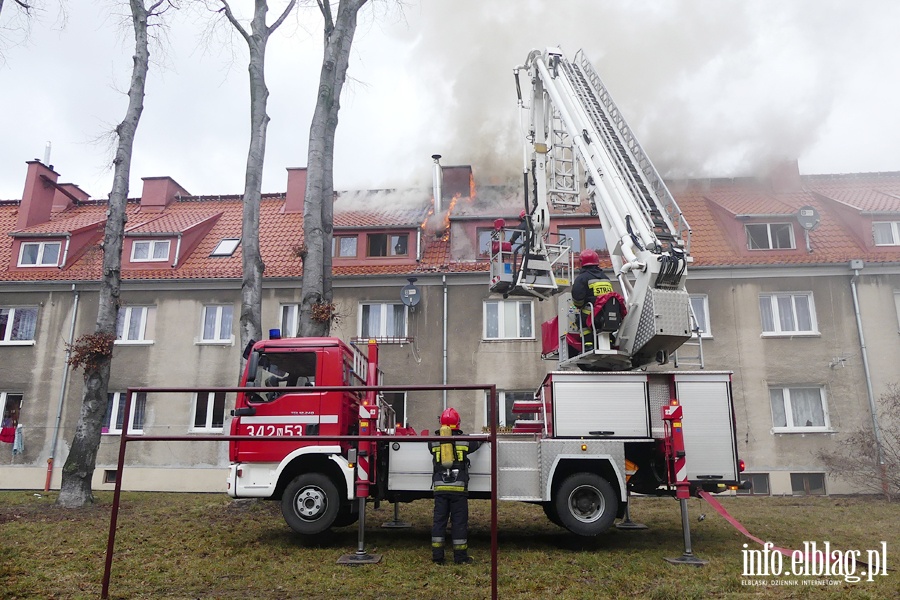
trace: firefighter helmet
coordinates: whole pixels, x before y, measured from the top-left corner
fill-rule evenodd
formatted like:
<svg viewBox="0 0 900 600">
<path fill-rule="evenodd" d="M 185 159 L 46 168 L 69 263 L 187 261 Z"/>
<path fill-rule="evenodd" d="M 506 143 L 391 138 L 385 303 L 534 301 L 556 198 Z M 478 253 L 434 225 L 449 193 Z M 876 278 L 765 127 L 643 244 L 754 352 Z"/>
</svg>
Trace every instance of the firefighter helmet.
<svg viewBox="0 0 900 600">
<path fill-rule="evenodd" d="M 453 429 L 459 429 L 460 421 L 460 416 L 458 412 L 453 408 L 448 408 L 444 410 L 440 417 L 440 424 L 449 426 Z"/>
<path fill-rule="evenodd" d="M 595 266 L 599 265 L 599 256 L 595 250 L 589 248 L 580 252 L 581 267 L 594 265 Z"/>
<path fill-rule="evenodd" d="M 519 215 L 519 219 L 522 220 L 524 220 L 527 214 L 525 210 L 522 210 Z"/>
</svg>

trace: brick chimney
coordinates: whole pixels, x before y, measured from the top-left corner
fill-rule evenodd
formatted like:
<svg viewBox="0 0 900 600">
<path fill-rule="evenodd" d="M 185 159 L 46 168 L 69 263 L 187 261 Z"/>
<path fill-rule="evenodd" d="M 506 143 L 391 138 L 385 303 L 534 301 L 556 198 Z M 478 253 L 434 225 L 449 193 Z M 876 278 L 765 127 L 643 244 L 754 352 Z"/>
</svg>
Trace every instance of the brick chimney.
<svg viewBox="0 0 900 600">
<path fill-rule="evenodd" d="M 28 168 L 16 226 L 18 230 L 23 230 L 29 227 L 49 221 L 56 191 L 54 186 L 59 176 L 52 168 L 35 159 L 27 162 Z"/>
<path fill-rule="evenodd" d="M 64 183 L 56 185 L 56 191 L 53 198 L 52 212 L 55 214 L 63 211 L 73 206 L 74 202 L 82 202 L 89 199 L 90 195 L 75 184 L 71 183 Z"/>
<path fill-rule="evenodd" d="M 773 191 L 777 193 L 783 193 L 796 192 L 802 190 L 802 185 L 799 170 L 798 160 L 784 160 L 774 164 L 771 168 L 769 174 L 769 183 Z"/>
<path fill-rule="evenodd" d="M 459 166 L 443 166 L 443 188 L 442 192 L 443 200 L 450 201 L 454 196 L 469 197 L 471 194 L 472 168 L 469 164 Z M 444 202 L 443 206 L 449 205 Z"/>
<path fill-rule="evenodd" d="M 150 212 L 161 212 L 180 195 L 187 196 L 192 195 L 170 177 L 166 176 L 159 177 L 142 177 L 143 187 L 140 203 L 141 211 Z"/>
<path fill-rule="evenodd" d="M 283 213 L 303 213 L 305 200 L 305 196 L 307 181 L 307 167 L 300 168 L 287 168 L 288 176 L 287 190 L 283 209 Z"/>
</svg>

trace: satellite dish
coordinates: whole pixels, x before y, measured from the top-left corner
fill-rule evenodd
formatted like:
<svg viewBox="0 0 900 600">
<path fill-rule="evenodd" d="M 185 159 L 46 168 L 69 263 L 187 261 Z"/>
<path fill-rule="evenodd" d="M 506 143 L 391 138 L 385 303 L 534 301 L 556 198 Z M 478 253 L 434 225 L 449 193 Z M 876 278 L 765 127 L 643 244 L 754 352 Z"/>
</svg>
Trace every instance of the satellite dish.
<svg viewBox="0 0 900 600">
<path fill-rule="evenodd" d="M 799 210 L 797 217 L 800 226 L 807 231 L 814 230 L 818 225 L 820 221 L 820 217 L 818 212 L 813 206 L 802 206 Z"/>
<path fill-rule="evenodd" d="M 421 295 L 418 289 L 413 283 L 418 279 L 413 277 L 414 278 L 408 278 L 409 284 L 405 286 L 401 289 L 401 300 L 407 307 L 415 307 L 420 301 Z"/>
</svg>

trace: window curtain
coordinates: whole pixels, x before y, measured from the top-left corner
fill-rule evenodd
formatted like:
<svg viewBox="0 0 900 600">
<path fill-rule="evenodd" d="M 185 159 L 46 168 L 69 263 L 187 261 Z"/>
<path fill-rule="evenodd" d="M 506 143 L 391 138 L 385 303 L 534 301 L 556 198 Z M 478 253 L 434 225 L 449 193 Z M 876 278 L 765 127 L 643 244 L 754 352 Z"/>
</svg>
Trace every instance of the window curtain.
<svg viewBox="0 0 900 600">
<path fill-rule="evenodd" d="M 826 425 L 820 389 L 816 388 L 794 388 L 790 390 L 791 409 L 794 427 L 823 427 Z"/>
</svg>

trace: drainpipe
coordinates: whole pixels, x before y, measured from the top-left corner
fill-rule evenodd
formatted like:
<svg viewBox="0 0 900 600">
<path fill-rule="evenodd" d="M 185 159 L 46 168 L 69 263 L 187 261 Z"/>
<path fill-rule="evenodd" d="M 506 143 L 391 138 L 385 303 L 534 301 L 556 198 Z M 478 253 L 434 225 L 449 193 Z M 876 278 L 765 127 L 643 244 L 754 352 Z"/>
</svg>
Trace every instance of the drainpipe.
<svg viewBox="0 0 900 600">
<path fill-rule="evenodd" d="M 44 491 L 48 492 L 50 488 L 55 454 L 60 427 L 69 373 L 70 369 L 69 360 L 71 352 L 70 349 L 74 342 L 74 338 L 77 314 L 80 292 L 77 291 L 74 283 L 72 289 L 74 296 L 72 318 L 70 327 L 69 340 L 65 353 L 65 361 L 64 370 L 58 403 L 58 407 L 51 447 L 47 463 L 47 470 Z"/>
<path fill-rule="evenodd" d="M 863 260 L 851 260 L 850 267 L 855 272 L 851 280 L 851 288 L 863 364 L 865 377 L 867 394 L 872 420 L 877 452 L 877 463 L 879 470 L 884 497 L 889 497 L 889 489 L 883 450 L 883 442 L 882 433 L 878 422 L 877 409 L 873 391 L 866 344 L 864 335 L 857 289 L 857 282 L 859 278 L 860 272 L 864 265 Z"/>
<path fill-rule="evenodd" d="M 448 309 L 447 305 L 448 295 L 448 290 L 446 280 L 446 275 L 442 275 L 443 297 L 443 339 L 442 343 L 443 347 L 442 352 L 442 384 L 446 386 L 448 382 L 448 329 L 447 325 L 448 321 Z M 447 410 L 447 390 L 442 390 L 443 410 Z"/>
</svg>

